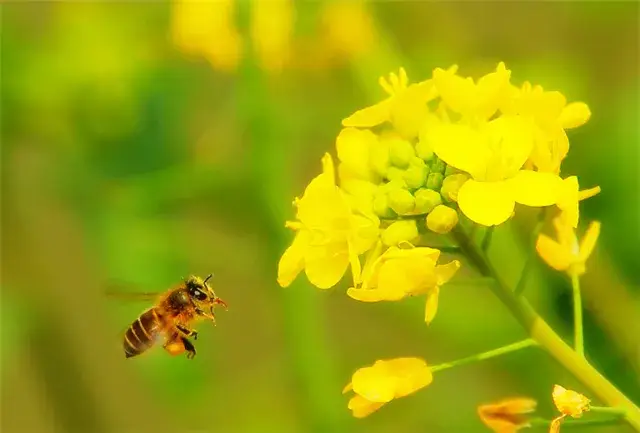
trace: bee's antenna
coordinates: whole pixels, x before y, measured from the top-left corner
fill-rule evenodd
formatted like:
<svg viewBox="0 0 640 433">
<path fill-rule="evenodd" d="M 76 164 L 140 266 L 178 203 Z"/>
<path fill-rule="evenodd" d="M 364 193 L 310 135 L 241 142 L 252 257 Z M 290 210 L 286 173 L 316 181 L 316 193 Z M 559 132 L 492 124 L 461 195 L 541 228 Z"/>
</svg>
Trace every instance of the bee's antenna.
<svg viewBox="0 0 640 433">
<path fill-rule="evenodd" d="M 206 283 L 209 279 L 213 277 L 213 274 L 210 274 L 205 278 L 204 282 Z"/>
</svg>

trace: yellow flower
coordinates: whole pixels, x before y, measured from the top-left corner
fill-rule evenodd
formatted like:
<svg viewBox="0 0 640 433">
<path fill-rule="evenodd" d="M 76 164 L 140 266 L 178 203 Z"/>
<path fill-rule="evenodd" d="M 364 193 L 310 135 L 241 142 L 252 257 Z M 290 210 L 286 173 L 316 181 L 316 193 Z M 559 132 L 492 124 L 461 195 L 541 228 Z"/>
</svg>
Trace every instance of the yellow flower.
<svg viewBox="0 0 640 433">
<path fill-rule="evenodd" d="M 251 11 L 252 15 L 251 26 L 251 34 L 253 45 L 258 62 L 263 70 L 270 72 L 280 72 L 290 58 L 294 13 L 294 6 L 292 0 L 253 0 Z"/>
<path fill-rule="evenodd" d="M 334 286 L 342 277 L 350 263 L 355 285 L 359 282 L 361 270 L 359 256 L 371 248 L 377 240 L 379 220 L 371 214 L 355 213 L 345 192 L 336 186 L 333 162 L 329 153 L 322 158 L 323 173 L 313 179 L 307 187 L 302 198 L 293 202 L 297 207 L 297 222 L 287 222 L 286 226 L 297 231 L 293 243 L 284 253 L 279 262 L 278 281 L 282 287 L 287 287 L 303 269 L 310 282 L 317 287 L 324 289 Z"/>
<path fill-rule="evenodd" d="M 438 95 L 431 79 L 422 82 L 409 85 L 406 71 L 401 67 L 398 74 L 390 73 L 388 81 L 382 76 L 378 82 L 390 97 L 377 104 L 360 110 L 343 120 L 342 125 L 347 127 L 370 128 L 386 122 L 391 122 L 396 130 L 406 139 L 416 138 L 428 113 L 427 102 L 436 99 Z M 457 65 L 449 70 L 455 72 Z"/>
<path fill-rule="evenodd" d="M 567 220 L 557 216 L 553 221 L 557 235 L 558 242 L 543 234 L 539 234 L 536 244 L 536 249 L 541 258 L 551 267 L 556 270 L 566 272 L 570 275 L 575 275 L 579 276 L 584 274 L 586 270 L 585 264 L 595 247 L 600 231 L 600 222 L 594 221 L 590 224 L 585 234 L 579 244 L 574 230 Z"/>
<path fill-rule="evenodd" d="M 347 293 L 351 298 L 365 302 L 392 301 L 400 300 L 408 296 L 426 295 L 425 320 L 427 324 L 432 321 L 437 311 L 440 287 L 451 279 L 460 267 L 460 261 L 454 260 L 444 265 L 437 265 L 437 261 L 440 255 L 440 250 L 424 247 L 402 249 L 397 247 L 390 247 L 371 265 L 371 272 L 364 272 L 362 286 L 358 288 L 354 287 L 348 289 Z"/>
<path fill-rule="evenodd" d="M 351 398 L 348 405 L 354 416 L 358 418 L 363 418 L 376 411 L 385 404 L 395 399 L 407 396 L 429 385 L 433 379 L 432 372 L 424 360 L 417 358 L 398 358 L 389 360 L 378 360 L 372 366 L 359 369 L 353 374 L 351 382 L 344 388 L 343 393 L 353 390 L 356 395 Z"/>
<path fill-rule="evenodd" d="M 369 8 L 365 1 L 357 1 L 341 2 L 329 1 L 323 3 L 321 13 L 321 23 L 323 31 L 324 42 L 334 58 L 339 56 L 343 59 L 353 59 L 369 51 L 376 46 L 377 32 Z"/>
<path fill-rule="evenodd" d="M 563 180 L 553 173 L 541 173 L 522 169 L 533 148 L 532 125 L 521 116 L 502 116 L 488 122 L 482 122 L 474 127 L 468 125 L 433 121 L 429 133 L 425 135 L 437 156 L 451 166 L 470 174 L 472 178 L 466 181 L 459 189 L 457 199 L 460 210 L 474 222 L 487 226 L 499 225 L 509 219 L 513 213 L 516 202 L 524 205 L 537 207 L 554 205 Z M 493 108 L 485 108 L 485 113 L 489 113 Z"/>
<path fill-rule="evenodd" d="M 529 82 L 525 82 L 521 88 L 510 87 L 510 97 L 500 109 L 505 114 L 518 114 L 532 118 L 535 122 L 535 141 L 530 160 L 539 171 L 555 173 L 559 172 L 561 163 L 568 153 L 569 143 L 565 130 L 578 127 L 584 124 L 589 120 L 591 113 L 586 103 L 576 102 L 568 104 L 564 95 L 557 91 L 545 91 L 540 85 L 532 86 Z"/>
<path fill-rule="evenodd" d="M 559 385 L 555 385 L 552 393 L 552 397 L 554 404 L 561 415 L 553 420 L 550 427 L 550 433 L 556 433 L 559 431 L 561 422 L 566 416 L 570 416 L 574 418 L 580 418 L 583 414 L 585 412 L 590 410 L 590 400 L 583 395 L 572 390 L 568 390 Z"/>
<path fill-rule="evenodd" d="M 172 16 L 172 34 L 173 40 L 177 47 L 187 54 L 196 55 L 201 55 L 207 59 L 214 68 L 225 71 L 232 71 L 236 69 L 242 54 L 242 40 L 234 24 L 234 0 L 220 0 L 205 2 L 190 0 L 174 0 Z"/>
<path fill-rule="evenodd" d="M 579 202 L 586 199 L 597 195 L 601 190 L 599 186 L 586 190 L 580 191 L 577 176 L 572 176 L 563 180 L 562 190 L 557 202 L 557 206 L 561 211 L 561 217 L 564 218 L 571 227 L 577 228 L 579 217 Z"/>
<path fill-rule="evenodd" d="M 501 105 L 507 93 L 511 72 L 502 61 L 497 67 L 495 72 L 490 73 L 479 79 L 476 84 L 472 78 L 463 78 L 456 74 L 457 66 L 447 71 L 437 67 L 433 72 L 433 81 L 439 95 L 448 108 L 468 119 L 486 120 L 493 116 Z"/>
<path fill-rule="evenodd" d="M 531 426 L 527 421 L 528 417 L 527 415 L 535 411 L 537 404 L 535 400 L 527 398 L 510 398 L 494 403 L 482 405 L 478 407 L 478 414 L 483 423 L 492 430 L 497 433 L 514 433 L 523 428 Z"/>
</svg>

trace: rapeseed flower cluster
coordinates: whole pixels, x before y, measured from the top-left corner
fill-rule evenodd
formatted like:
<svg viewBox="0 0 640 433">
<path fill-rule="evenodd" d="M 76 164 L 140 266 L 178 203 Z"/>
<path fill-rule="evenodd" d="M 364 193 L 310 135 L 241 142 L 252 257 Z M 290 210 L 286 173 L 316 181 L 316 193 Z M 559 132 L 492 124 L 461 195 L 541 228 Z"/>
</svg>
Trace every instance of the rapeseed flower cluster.
<svg viewBox="0 0 640 433">
<path fill-rule="evenodd" d="M 328 152 L 322 159 L 323 172 L 311 181 L 301 198 L 295 198 L 296 220 L 285 224 L 296 232 L 292 243 L 279 260 L 278 283 L 286 288 L 303 270 L 312 284 L 324 290 L 335 286 L 350 268 L 352 277 L 346 295 L 363 302 L 398 301 L 410 296 L 425 296 L 425 323 L 431 323 L 438 309 L 441 288 L 456 275 L 462 264 L 457 260 L 442 261 L 441 251 L 424 241 L 428 237 L 447 235 L 463 221 L 462 217 L 482 227 L 501 225 L 513 216 L 517 204 L 532 207 L 555 207 L 558 242 L 542 234 L 537 242 L 537 253 L 555 269 L 578 275 L 584 272 L 584 263 L 596 244 L 600 223 L 593 223 L 580 246 L 574 234 L 579 222 L 579 202 L 599 193 L 599 187 L 581 191 L 576 176 L 562 177 L 560 167 L 570 148 L 566 131 L 584 125 L 592 114 L 584 102 L 568 102 L 563 94 L 526 82 L 518 86 L 511 83 L 511 71 L 501 62 L 494 70 L 477 80 L 459 75 L 457 64 L 446 69 L 436 68 L 428 79 L 411 84 L 404 69 L 379 79 L 386 98 L 345 118 L 336 139 L 337 165 Z M 431 384 L 433 370 L 418 357 L 382 360 L 355 372 L 347 389 L 355 393 L 348 404 L 355 417 L 367 416 L 392 400 L 409 395 Z M 503 431 L 515 431 L 527 423 L 520 415 L 534 409 L 535 402 L 525 399 L 507 401 L 482 408 L 480 415 L 487 425 L 505 426 Z"/>
</svg>

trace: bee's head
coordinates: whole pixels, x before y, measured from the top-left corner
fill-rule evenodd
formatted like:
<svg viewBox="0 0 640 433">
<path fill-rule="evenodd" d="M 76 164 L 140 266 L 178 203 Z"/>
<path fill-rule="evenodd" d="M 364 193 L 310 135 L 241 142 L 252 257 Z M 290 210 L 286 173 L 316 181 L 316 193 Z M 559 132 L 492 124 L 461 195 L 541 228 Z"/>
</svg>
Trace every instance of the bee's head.
<svg viewBox="0 0 640 433">
<path fill-rule="evenodd" d="M 184 281 L 189 295 L 195 304 L 200 307 L 210 307 L 212 311 L 213 306 L 218 304 L 223 305 L 226 309 L 226 303 L 219 298 L 215 293 L 213 289 L 209 286 L 208 281 L 212 278 L 213 274 L 209 274 L 204 280 L 197 276 L 191 276 Z"/>
</svg>

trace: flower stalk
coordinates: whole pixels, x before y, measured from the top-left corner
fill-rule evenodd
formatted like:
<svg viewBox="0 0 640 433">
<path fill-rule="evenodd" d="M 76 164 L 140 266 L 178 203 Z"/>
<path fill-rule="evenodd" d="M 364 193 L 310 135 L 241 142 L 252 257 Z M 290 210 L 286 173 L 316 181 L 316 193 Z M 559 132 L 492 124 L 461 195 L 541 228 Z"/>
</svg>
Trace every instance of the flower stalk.
<svg viewBox="0 0 640 433">
<path fill-rule="evenodd" d="M 571 373 L 601 401 L 611 407 L 618 407 L 625 410 L 625 421 L 640 433 L 640 409 L 628 398 L 610 382 L 583 357 L 566 344 L 535 310 L 524 297 L 515 295 L 513 291 L 505 281 L 497 272 L 486 256 L 469 238 L 458 226 L 452 233 L 455 239 L 466 255 L 482 275 L 494 278 L 497 283 L 491 286 L 495 294 L 505 305 L 520 324 L 529 332 L 530 336 L 558 362 Z"/>
<path fill-rule="evenodd" d="M 583 324 L 582 303 L 579 276 L 576 274 L 572 274 L 571 279 L 572 283 L 573 299 L 574 323 L 574 337 L 575 341 L 574 346 L 575 350 L 579 355 L 584 357 L 584 347 Z"/>
<path fill-rule="evenodd" d="M 517 342 L 491 350 L 456 360 L 432 366 L 430 371 L 435 372 L 459 366 L 470 364 L 504 355 L 506 354 L 537 345 L 536 341 L 530 338 Z"/>
</svg>

